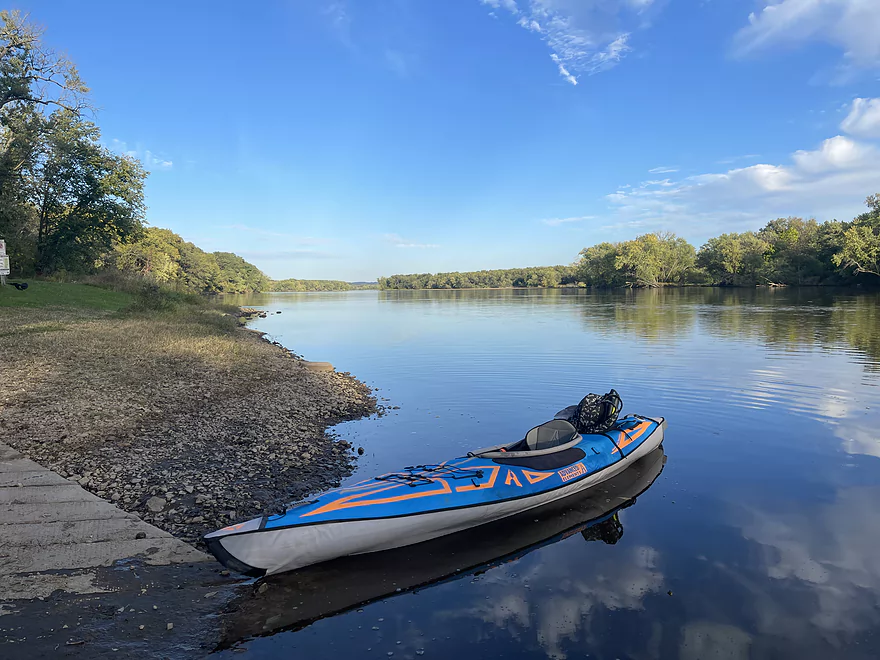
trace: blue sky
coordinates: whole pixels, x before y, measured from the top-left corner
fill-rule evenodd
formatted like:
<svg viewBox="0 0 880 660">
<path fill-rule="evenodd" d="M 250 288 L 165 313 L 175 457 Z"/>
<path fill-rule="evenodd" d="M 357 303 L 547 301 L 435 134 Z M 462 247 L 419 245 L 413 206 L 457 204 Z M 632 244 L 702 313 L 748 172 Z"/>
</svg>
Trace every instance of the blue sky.
<svg viewBox="0 0 880 660">
<path fill-rule="evenodd" d="M 792 215 L 850 219 L 880 182 L 880 0 L 303 0 L 260 4 L 152 2 L 20 2 L 14 5 L 46 28 L 45 41 L 71 55 L 93 92 L 105 144 L 140 156 L 151 172 L 147 187 L 150 224 L 171 228 L 206 249 L 237 251 L 273 277 L 368 279 L 387 274 L 570 263 L 586 245 L 657 230 L 673 230 L 697 245 L 716 233 L 758 228 L 774 217 Z"/>
</svg>

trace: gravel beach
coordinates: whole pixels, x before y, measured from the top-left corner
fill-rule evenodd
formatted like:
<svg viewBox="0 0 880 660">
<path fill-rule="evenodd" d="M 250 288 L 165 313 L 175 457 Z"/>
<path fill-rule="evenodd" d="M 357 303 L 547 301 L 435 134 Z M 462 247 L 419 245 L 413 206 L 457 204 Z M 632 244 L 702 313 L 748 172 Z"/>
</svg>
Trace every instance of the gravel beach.
<svg viewBox="0 0 880 660">
<path fill-rule="evenodd" d="M 81 484 L 84 488 L 184 540 L 197 544 L 202 534 L 235 521 L 247 519 L 336 484 L 351 471 L 356 448 L 325 433 L 332 424 L 380 412 L 369 388 L 348 374 L 309 369 L 303 360 L 218 312 L 137 315 L 83 314 L 81 310 L 5 309 L 2 356 L 4 391 L 0 398 L 0 433 L 4 441 L 39 463 Z"/>
</svg>

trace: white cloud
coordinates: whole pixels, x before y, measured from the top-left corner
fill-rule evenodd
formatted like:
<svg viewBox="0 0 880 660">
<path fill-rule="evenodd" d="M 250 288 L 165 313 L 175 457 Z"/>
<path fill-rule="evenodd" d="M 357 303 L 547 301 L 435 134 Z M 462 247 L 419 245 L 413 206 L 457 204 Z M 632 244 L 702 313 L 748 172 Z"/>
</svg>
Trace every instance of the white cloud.
<svg viewBox="0 0 880 660">
<path fill-rule="evenodd" d="M 742 55 L 780 45 L 796 46 L 809 42 L 824 42 L 842 50 L 847 64 L 871 68 L 880 66 L 880 40 L 877 36 L 880 25 L 880 3 L 876 0 L 782 0 L 768 3 L 761 11 L 749 15 L 749 23 L 736 34 L 734 41 L 735 53 Z"/>
<path fill-rule="evenodd" d="M 657 167 L 652 169 L 648 170 L 649 173 L 673 173 L 678 172 L 678 169 L 674 167 Z"/>
<path fill-rule="evenodd" d="M 514 13 L 518 10 L 515 0 L 480 0 L 481 3 L 489 6 L 496 9 L 503 8 Z"/>
<path fill-rule="evenodd" d="M 382 237 L 396 248 L 421 249 L 432 249 L 441 247 L 437 244 L 419 243 L 404 238 L 397 234 L 389 233 Z"/>
<path fill-rule="evenodd" d="M 869 146 L 861 145 L 848 138 L 841 136 L 837 136 L 824 141 L 819 149 L 814 151 L 798 151 L 793 156 L 796 165 L 805 172 L 816 173 L 849 169 L 860 166 L 869 166 L 877 157 L 877 151 Z"/>
<path fill-rule="evenodd" d="M 864 196 L 876 188 L 880 177 L 880 152 L 876 145 L 842 136 L 836 136 L 822 142 L 816 149 L 796 151 L 787 164 L 762 163 L 715 173 L 705 173 L 677 180 L 647 181 L 636 187 L 622 188 L 606 196 L 611 212 L 607 228 L 640 227 L 647 229 L 668 229 L 708 235 L 720 231 L 738 231 L 760 227 L 772 218 L 797 214 L 825 219 L 847 219 L 861 211 Z"/>
<path fill-rule="evenodd" d="M 557 218 L 545 219 L 541 220 L 542 223 L 548 226 L 554 227 L 571 223 L 579 223 L 594 218 L 594 216 L 578 216 L 580 217 Z"/>
<path fill-rule="evenodd" d="M 629 33 L 622 33 L 604 49 L 595 54 L 591 59 L 594 71 L 602 71 L 612 67 L 619 62 L 623 54 L 631 50 L 628 45 Z"/>
<path fill-rule="evenodd" d="M 173 161 L 154 155 L 151 151 L 147 150 L 144 153 L 143 161 L 148 168 L 152 167 L 156 167 L 164 169 L 170 169 L 173 165 Z"/>
<path fill-rule="evenodd" d="M 551 58 L 557 66 L 560 75 L 568 82 L 576 86 L 579 75 L 590 75 L 613 68 L 631 48 L 628 42 L 633 29 L 648 26 L 642 14 L 652 7 L 653 0 L 610 0 L 575 3 L 568 0 L 523 0 L 519 6 L 512 0 L 479 0 L 482 4 L 498 9 L 505 9 L 515 16 L 518 25 L 538 35 L 549 46 Z"/>
<path fill-rule="evenodd" d="M 531 20 L 525 17 L 526 16 L 521 16 L 517 23 L 518 25 L 532 31 L 541 33 L 541 26 L 535 20 Z"/>
<path fill-rule="evenodd" d="M 111 150 L 115 151 L 139 160 L 148 169 L 171 169 L 173 166 L 173 161 L 167 158 L 158 155 L 149 150 L 143 149 L 139 145 L 133 149 L 129 149 L 127 143 L 114 138 L 109 146 Z"/>
<path fill-rule="evenodd" d="M 850 112 L 841 125 L 841 129 L 852 135 L 868 138 L 880 138 L 880 98 L 867 99 L 863 98 L 856 98 L 853 102 Z"/>
<path fill-rule="evenodd" d="M 568 82 L 573 85 L 577 85 L 578 83 L 577 79 L 571 74 L 555 53 L 551 54 L 551 59 L 557 64 L 559 71 L 560 75 Z"/>
</svg>

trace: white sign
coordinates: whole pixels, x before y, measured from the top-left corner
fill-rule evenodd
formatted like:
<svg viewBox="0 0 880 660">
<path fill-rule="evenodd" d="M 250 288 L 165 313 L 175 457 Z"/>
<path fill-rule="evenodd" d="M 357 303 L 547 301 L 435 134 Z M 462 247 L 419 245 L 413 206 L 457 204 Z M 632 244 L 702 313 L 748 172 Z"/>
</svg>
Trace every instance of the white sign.
<svg viewBox="0 0 880 660">
<path fill-rule="evenodd" d="M 10 262 L 9 257 L 5 255 L 0 255 L 0 275 L 10 275 Z"/>
<path fill-rule="evenodd" d="M 6 255 L 6 246 L 5 239 L 0 239 L 0 256 Z"/>
</svg>

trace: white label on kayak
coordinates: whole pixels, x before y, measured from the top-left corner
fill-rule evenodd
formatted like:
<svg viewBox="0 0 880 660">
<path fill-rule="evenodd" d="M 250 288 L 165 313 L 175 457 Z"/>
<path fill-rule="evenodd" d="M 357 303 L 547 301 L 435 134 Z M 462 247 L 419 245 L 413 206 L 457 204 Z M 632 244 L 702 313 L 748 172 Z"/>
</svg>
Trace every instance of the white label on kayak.
<svg viewBox="0 0 880 660">
<path fill-rule="evenodd" d="M 584 475 L 588 472 L 581 462 L 572 466 L 562 469 L 558 473 L 562 481 L 565 482 Z"/>
</svg>

